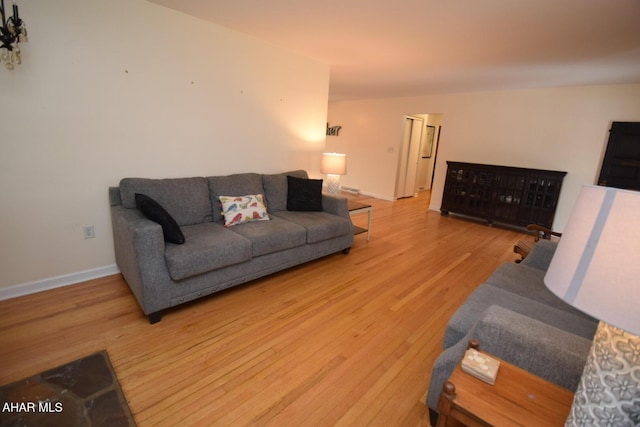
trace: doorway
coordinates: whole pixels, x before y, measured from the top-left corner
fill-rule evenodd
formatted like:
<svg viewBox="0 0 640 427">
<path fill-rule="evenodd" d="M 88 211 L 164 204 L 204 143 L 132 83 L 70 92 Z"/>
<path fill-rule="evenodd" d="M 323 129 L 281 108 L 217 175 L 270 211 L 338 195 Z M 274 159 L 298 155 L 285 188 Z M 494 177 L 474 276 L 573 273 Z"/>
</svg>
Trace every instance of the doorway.
<svg viewBox="0 0 640 427">
<path fill-rule="evenodd" d="M 421 191 L 427 191 L 431 189 L 434 173 L 436 155 L 443 118 L 443 114 L 412 114 L 403 116 L 403 132 L 398 163 L 395 193 L 395 199 L 417 196 Z"/>
<path fill-rule="evenodd" d="M 425 123 L 423 118 L 416 116 L 404 116 L 404 128 L 400 154 L 400 158 L 396 183 L 396 198 L 413 197 L 416 192 L 416 184 L 419 154 Z"/>
</svg>

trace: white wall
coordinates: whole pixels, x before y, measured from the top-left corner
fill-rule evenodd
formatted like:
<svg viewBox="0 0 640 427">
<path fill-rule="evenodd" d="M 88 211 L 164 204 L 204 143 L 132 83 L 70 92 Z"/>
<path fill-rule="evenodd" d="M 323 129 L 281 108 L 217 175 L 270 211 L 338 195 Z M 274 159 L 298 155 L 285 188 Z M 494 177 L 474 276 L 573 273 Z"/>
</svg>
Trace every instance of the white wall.
<svg viewBox="0 0 640 427">
<path fill-rule="evenodd" d="M 447 160 L 461 161 L 567 171 L 554 225 L 557 230 L 562 231 L 581 185 L 595 183 L 608 137 L 608 130 L 612 121 L 640 121 L 640 84 L 626 85 L 575 87 L 439 95 L 405 98 L 330 102 L 328 116 L 330 123 L 342 126 L 339 136 L 327 139 L 328 150 L 347 153 L 348 157 L 348 174 L 341 178 L 341 185 L 359 189 L 364 193 L 387 199 L 393 198 L 398 153 L 402 136 L 402 118 L 404 114 L 427 113 L 443 113 L 443 120 L 430 208 L 440 209 Z"/>
<path fill-rule="evenodd" d="M 160 177 L 201 176 L 253 171 L 271 173 L 300 167 L 319 177 L 320 153 L 324 150 L 329 78 L 328 66 L 240 34 L 142 0 L 32 0 L 19 2 L 21 14 L 27 25 L 30 41 L 22 46 L 23 64 L 12 71 L 0 69 L 0 193 L 2 197 L 0 204 L 0 294 L 44 280 L 94 269 L 115 270 L 107 190 L 125 176 Z M 95 224 L 95 239 L 83 240 L 82 225 Z"/>
<path fill-rule="evenodd" d="M 419 113 L 427 111 L 407 109 L 403 99 L 348 101 L 330 102 L 328 119 L 331 126 L 342 126 L 339 135 L 327 137 L 326 142 L 327 151 L 345 153 L 347 157 L 347 175 L 341 176 L 340 185 L 358 189 L 362 192 L 372 196 L 389 200 L 394 199 L 398 161 L 401 150 L 402 137 L 404 129 L 403 115 Z"/>
</svg>

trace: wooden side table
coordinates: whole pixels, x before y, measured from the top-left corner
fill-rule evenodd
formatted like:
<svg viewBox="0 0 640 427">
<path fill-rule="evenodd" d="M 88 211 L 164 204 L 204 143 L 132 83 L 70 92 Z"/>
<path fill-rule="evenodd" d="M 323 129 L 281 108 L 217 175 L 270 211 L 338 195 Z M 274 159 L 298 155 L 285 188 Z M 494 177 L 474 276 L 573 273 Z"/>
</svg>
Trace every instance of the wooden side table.
<svg viewBox="0 0 640 427">
<path fill-rule="evenodd" d="M 439 417 L 437 427 L 463 424 L 467 426 L 563 426 L 569 414 L 573 399 L 574 393 L 497 358 L 501 362 L 494 386 L 490 385 L 462 371 L 459 362 L 450 378 L 444 385 L 438 404 Z"/>
<path fill-rule="evenodd" d="M 366 230 L 365 228 L 355 226 L 354 234 L 358 234 L 362 233 L 367 232 L 367 241 L 371 240 L 370 239 L 371 225 L 373 206 L 371 205 L 353 201 L 354 200 L 348 200 L 348 208 L 350 216 L 364 213 L 368 213 L 368 222 Z"/>
<path fill-rule="evenodd" d="M 536 242 L 531 240 L 519 240 L 515 246 L 514 244 L 513 252 L 523 257 L 519 260 L 516 260 L 516 263 L 518 263 L 525 259 L 526 257 L 531 251 Z"/>
<path fill-rule="evenodd" d="M 560 238 L 562 235 L 562 233 L 553 231 L 549 228 L 536 224 L 529 224 L 526 228 L 530 231 L 535 231 L 535 240 L 519 240 L 513 249 L 515 253 L 521 255 L 522 259 L 520 260 L 516 260 L 516 263 L 518 263 L 525 259 L 526 257 L 531 251 L 536 243 L 541 239 L 545 239 L 550 240 L 555 237 L 556 238 Z"/>
</svg>

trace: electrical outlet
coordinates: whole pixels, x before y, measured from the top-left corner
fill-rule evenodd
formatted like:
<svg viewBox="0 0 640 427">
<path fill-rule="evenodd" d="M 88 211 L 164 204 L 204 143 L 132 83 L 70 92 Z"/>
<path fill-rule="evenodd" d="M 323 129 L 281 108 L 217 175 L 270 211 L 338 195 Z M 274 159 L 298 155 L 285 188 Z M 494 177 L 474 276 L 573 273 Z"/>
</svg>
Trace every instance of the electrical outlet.
<svg viewBox="0 0 640 427">
<path fill-rule="evenodd" d="M 87 226 L 83 226 L 83 233 L 84 239 L 88 239 L 95 238 L 95 233 L 94 226 L 92 225 L 85 225 Z"/>
</svg>

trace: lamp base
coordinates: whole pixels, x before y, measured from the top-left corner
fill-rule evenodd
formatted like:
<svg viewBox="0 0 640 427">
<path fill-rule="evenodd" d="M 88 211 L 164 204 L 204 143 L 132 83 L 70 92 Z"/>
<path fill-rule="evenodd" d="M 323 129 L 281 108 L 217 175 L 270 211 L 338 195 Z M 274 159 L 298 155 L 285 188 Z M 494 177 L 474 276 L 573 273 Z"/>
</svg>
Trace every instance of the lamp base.
<svg viewBox="0 0 640 427">
<path fill-rule="evenodd" d="M 606 426 L 640 426 L 640 337 L 626 332 L 600 320 L 578 388 L 576 392 L 571 410 L 565 426 Z"/>
<path fill-rule="evenodd" d="M 327 175 L 327 189 L 328 193 L 336 195 L 339 194 L 340 190 L 340 184 L 339 186 L 340 179 L 340 175 L 328 174 Z"/>
</svg>

